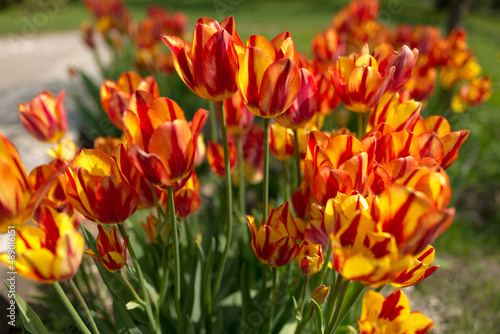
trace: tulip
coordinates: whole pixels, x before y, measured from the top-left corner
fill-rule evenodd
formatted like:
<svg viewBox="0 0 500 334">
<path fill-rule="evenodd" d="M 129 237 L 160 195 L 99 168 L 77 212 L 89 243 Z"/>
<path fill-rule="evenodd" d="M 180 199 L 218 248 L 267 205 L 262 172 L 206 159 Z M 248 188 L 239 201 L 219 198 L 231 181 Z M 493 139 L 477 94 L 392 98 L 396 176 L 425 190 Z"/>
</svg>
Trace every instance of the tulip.
<svg viewBox="0 0 500 334">
<path fill-rule="evenodd" d="M 392 127 L 396 132 L 411 128 L 420 115 L 420 112 L 422 104 L 413 100 L 409 100 L 404 102 L 400 102 L 400 96 L 398 93 L 392 94 L 389 93 L 384 95 L 377 105 L 374 108 L 370 114 L 370 117 L 368 127 L 368 132 L 375 126 L 382 123 L 386 123 L 392 126 Z"/>
<path fill-rule="evenodd" d="M 176 213 L 179 218 L 185 218 L 197 211 L 201 203 L 199 194 L 200 192 L 200 184 L 197 176 L 194 170 L 191 175 L 187 181 L 182 188 L 175 192 L 174 196 L 174 200 L 176 209 Z"/>
<path fill-rule="evenodd" d="M 15 247 L 16 251 L 15 265 L 15 271 L 23 276 L 36 281 L 48 284 L 69 279 L 75 275 L 81 262 L 84 249 L 84 241 L 82 236 L 75 228 L 70 217 L 64 213 L 57 213 L 53 208 L 45 207 L 40 215 L 37 226 L 29 225 L 23 226 L 16 229 Z M 10 267 L 8 254 L 3 252 L 0 256 L 0 262 Z"/>
<path fill-rule="evenodd" d="M 128 235 L 122 245 L 115 229 L 114 225 L 111 231 L 98 224 L 98 230 L 99 232 L 96 241 L 97 250 L 99 254 L 95 254 L 91 248 L 84 252 L 89 255 L 99 262 L 105 269 L 112 273 L 122 269 L 126 262 L 127 256 L 127 251 Z"/>
<path fill-rule="evenodd" d="M 182 80 L 193 92 L 202 98 L 209 100 L 222 101 L 232 96 L 237 90 L 235 79 L 239 64 L 238 56 L 244 52 L 243 44 L 236 31 L 234 19 L 232 16 L 225 19 L 220 23 L 207 17 L 199 18 L 195 25 L 193 33 L 193 41 L 191 47 L 187 46 L 181 38 L 172 34 L 163 34 L 162 39 L 172 53 L 175 69 Z"/>
<path fill-rule="evenodd" d="M 120 171 L 115 160 L 101 151 L 95 150 L 87 150 L 83 149 L 75 158 L 72 165 L 66 172 L 68 180 L 66 188 L 66 193 L 69 201 L 74 207 L 79 212 L 92 221 L 104 224 L 113 224 L 122 223 L 134 213 L 137 208 L 139 197 L 135 189 L 124 177 Z"/>
<path fill-rule="evenodd" d="M 105 137 L 97 137 L 94 141 L 94 143 L 93 148 L 102 151 L 111 156 L 116 146 L 122 142 L 122 140 L 111 135 L 109 135 Z"/>
<path fill-rule="evenodd" d="M 341 36 L 334 27 L 329 27 L 324 31 L 318 34 L 313 38 L 312 43 L 312 50 L 314 57 L 322 62 L 335 62 L 337 58 L 345 53 L 345 42 L 343 42 Z"/>
<path fill-rule="evenodd" d="M 393 80 L 389 89 L 390 92 L 396 92 L 402 88 L 410 78 L 417 59 L 419 52 L 417 49 L 410 50 L 409 46 L 403 45 L 401 53 L 395 52 L 393 45 L 385 43 L 376 47 L 373 52 L 373 55 L 377 62 L 380 72 L 389 71 L 393 67 L 395 68 Z"/>
<path fill-rule="evenodd" d="M 263 37 L 258 35 L 250 36 L 246 43 L 246 49 L 237 74 L 236 82 L 245 104 L 249 111 L 258 116 L 265 118 L 273 118 L 281 114 L 286 110 L 291 107 L 300 90 L 300 76 L 298 68 L 299 62 L 293 41 L 291 36 L 287 31 L 279 35 L 269 42 Z"/>
<path fill-rule="evenodd" d="M 295 259 L 298 253 L 298 247 L 296 240 L 299 236 L 299 231 L 297 225 L 290 212 L 288 201 L 276 209 L 272 210 L 266 222 L 257 229 L 254 216 L 247 216 L 247 222 L 251 232 L 252 237 L 251 246 L 254 253 L 259 261 L 272 267 L 278 267 L 286 265 Z"/>
<path fill-rule="evenodd" d="M 151 76 L 144 78 L 134 72 L 130 71 L 128 72 L 122 73 L 116 82 L 106 79 L 101 86 L 100 90 L 101 102 L 102 107 L 108 116 L 109 118 L 118 129 L 123 129 L 123 122 L 122 118 L 124 113 L 128 108 L 130 99 L 135 90 L 142 90 L 152 94 L 155 98 L 159 96 L 159 89 L 156 80 Z"/>
<path fill-rule="evenodd" d="M 368 54 L 366 47 L 361 55 L 353 54 L 348 57 L 339 57 L 334 68 L 330 68 L 330 72 L 332 76 L 332 81 L 338 94 L 340 99 L 346 108 L 352 111 L 360 113 L 365 113 L 376 105 L 383 95 L 390 87 L 396 68 L 392 67 L 388 69 L 380 69 L 376 59 Z"/>
<path fill-rule="evenodd" d="M 488 101 L 492 94 L 492 80 L 488 77 L 479 77 L 471 79 L 469 82 L 461 85 L 458 91 L 452 99 L 451 104 L 452 109 L 456 112 L 462 112 L 466 110 L 468 106 L 476 107 Z"/>
<path fill-rule="evenodd" d="M 246 180 L 251 184 L 257 184 L 262 182 L 263 176 L 263 154 L 264 130 L 259 124 L 254 124 L 244 136 L 243 141 L 243 172 Z"/>
<path fill-rule="evenodd" d="M 313 299 L 317 304 L 321 306 L 322 305 L 327 301 L 329 294 L 330 290 L 330 286 L 326 287 L 325 285 L 322 285 L 313 290 L 311 294 L 311 299 Z"/>
<path fill-rule="evenodd" d="M 32 198 L 33 189 L 23 164 L 22 163 L 18 152 L 11 142 L 0 133 L 0 177 L 2 186 L 0 188 L 0 233 L 6 233 L 9 226 L 20 226 L 28 222 L 33 213 L 33 206 L 30 202 Z"/>
<path fill-rule="evenodd" d="M 393 281 L 391 285 L 397 288 L 400 287 L 406 287 L 414 285 L 420 282 L 432 274 L 438 269 L 439 265 L 431 266 L 435 256 L 435 250 L 431 245 L 427 245 L 425 249 L 422 252 L 415 256 L 415 264 L 409 267 L 398 275 Z"/>
<path fill-rule="evenodd" d="M 300 89 L 297 97 L 290 108 L 289 108 L 283 113 L 276 117 L 276 121 L 281 125 L 288 128 L 299 129 L 312 119 L 317 109 L 317 95 L 318 89 L 315 77 L 311 72 L 302 67 L 299 71 L 301 79 Z"/>
<path fill-rule="evenodd" d="M 67 137 L 62 140 L 54 147 L 46 151 L 47 154 L 54 159 L 62 159 L 66 161 L 72 161 L 79 151 L 79 147 L 72 141 L 70 137 Z"/>
<path fill-rule="evenodd" d="M 276 159 L 283 161 L 287 160 L 293 155 L 295 151 L 294 140 L 294 134 L 292 130 L 288 128 L 283 127 L 276 123 L 270 124 L 270 132 L 269 136 L 270 142 L 270 149 Z"/>
<path fill-rule="evenodd" d="M 21 103 L 18 105 L 19 113 L 22 123 L 25 128 L 32 136 L 41 141 L 51 143 L 60 141 L 65 134 L 68 128 L 67 116 L 64 101 L 65 92 L 61 91 L 56 100 L 50 92 L 44 91 L 37 95 L 34 99 L 27 103 Z"/>
<path fill-rule="evenodd" d="M 250 112 L 245 106 L 241 97 L 241 94 L 238 93 L 223 101 L 224 108 L 224 112 L 226 119 L 227 133 L 235 135 L 241 135 L 248 132 L 252 126 L 255 115 Z"/>
<path fill-rule="evenodd" d="M 157 185 L 167 187 L 180 180 L 186 180 L 193 170 L 196 150 L 199 134 L 208 117 L 209 112 L 203 109 L 199 109 L 190 125 L 185 118 L 184 113 L 174 100 L 166 98 L 159 98 L 155 99 L 149 93 L 137 91 L 131 99 L 129 109 L 124 116 L 124 128 L 129 147 L 128 155 L 135 167 L 144 178 Z"/>
<path fill-rule="evenodd" d="M 218 176 L 222 178 L 226 177 L 225 176 L 224 155 L 224 149 L 222 145 L 209 141 L 209 144 L 206 153 L 207 160 L 209 164 L 211 171 Z M 237 151 L 235 145 L 230 141 L 228 144 L 229 154 L 230 168 L 231 174 L 236 166 L 237 160 Z"/>
<path fill-rule="evenodd" d="M 362 301 L 362 306 L 360 319 L 358 319 L 359 334 L 372 334 L 391 333 L 396 334 L 415 333 L 424 334 L 429 332 L 435 323 L 419 312 L 411 312 L 408 300 L 402 290 L 398 289 L 385 298 L 377 292 L 368 289 Z"/>
<path fill-rule="evenodd" d="M 303 240 L 299 246 L 299 250 L 296 259 L 297 264 L 303 273 L 310 276 L 316 274 L 321 270 L 323 263 L 322 246 L 317 244 L 312 243 L 307 240 Z"/>
</svg>

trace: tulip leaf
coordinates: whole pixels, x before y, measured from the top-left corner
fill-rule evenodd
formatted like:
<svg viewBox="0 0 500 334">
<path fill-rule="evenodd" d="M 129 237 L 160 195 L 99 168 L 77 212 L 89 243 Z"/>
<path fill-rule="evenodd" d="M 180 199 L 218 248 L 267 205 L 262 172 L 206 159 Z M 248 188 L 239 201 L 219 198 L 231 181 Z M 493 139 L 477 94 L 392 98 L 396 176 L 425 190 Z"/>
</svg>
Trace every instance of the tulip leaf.
<svg viewBox="0 0 500 334">
<path fill-rule="evenodd" d="M 47 334 L 49 333 L 36 313 L 18 294 L 14 292 L 14 297 L 17 307 L 20 312 L 23 328 L 25 328 L 28 332 L 38 334 Z M 11 291 L 6 281 L 5 283 L 8 291 Z"/>
<path fill-rule="evenodd" d="M 132 310 L 136 308 L 141 308 L 139 309 L 144 310 L 144 306 L 139 303 L 135 301 L 129 301 L 125 306 L 127 310 Z"/>
<path fill-rule="evenodd" d="M 115 321 L 116 332 L 120 334 L 141 334 L 142 332 L 132 320 L 127 310 L 128 308 L 130 311 L 129 304 L 134 303 L 138 305 L 134 307 L 142 307 L 141 305 L 135 302 L 131 302 L 127 303 L 127 309 L 124 308 L 122 304 L 121 304 L 115 300 L 113 302 L 113 313 Z"/>
<path fill-rule="evenodd" d="M 302 321 L 302 316 L 301 312 L 299 308 L 299 306 L 295 298 L 295 296 L 292 296 L 293 304 L 293 313 L 297 321 Z"/>
<path fill-rule="evenodd" d="M 318 334 L 322 334 L 324 333 L 323 326 L 323 316 L 321 307 L 315 300 L 311 299 L 311 302 L 315 310 L 315 314 L 317 331 Z"/>
<path fill-rule="evenodd" d="M 220 308 L 218 314 L 217 312 L 217 317 L 215 322 L 212 328 L 212 333 L 223 333 L 224 324 L 223 323 L 223 314 L 221 309 Z"/>
</svg>

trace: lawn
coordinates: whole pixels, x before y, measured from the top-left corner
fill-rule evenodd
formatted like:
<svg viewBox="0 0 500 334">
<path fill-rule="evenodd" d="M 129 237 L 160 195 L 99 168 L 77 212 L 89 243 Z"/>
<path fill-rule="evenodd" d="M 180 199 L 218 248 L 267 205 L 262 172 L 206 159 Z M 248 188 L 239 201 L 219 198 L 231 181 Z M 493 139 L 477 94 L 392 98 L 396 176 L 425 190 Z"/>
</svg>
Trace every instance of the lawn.
<svg viewBox="0 0 500 334">
<path fill-rule="evenodd" d="M 447 171 L 453 183 L 454 196 L 452 205 L 458 207 L 454 225 L 436 242 L 437 261 L 442 267 L 433 276 L 413 290 L 412 299 L 421 311 L 440 323 L 436 328 L 435 333 L 491 333 L 500 326 L 500 284 L 498 278 L 500 274 L 500 256 L 499 251 L 500 231 L 500 133 L 497 129 L 500 124 L 500 94 L 494 94 L 488 103 L 476 109 L 472 109 L 463 114 L 453 114 L 450 109 L 442 112 L 449 120 L 455 130 L 466 128 L 471 130 L 470 137 L 461 150 L 459 160 Z M 239 34 L 244 41 L 250 34 L 261 34 L 270 39 L 285 29 L 290 31 L 299 51 L 309 52 L 311 38 L 328 25 L 333 14 L 348 2 L 344 0 L 332 2 L 324 0 L 294 1 L 254 1 L 232 0 L 200 1 L 191 0 L 170 3 L 171 9 L 185 11 L 189 15 L 190 27 L 199 16 L 207 16 L 220 20 L 229 15 L 234 15 Z M 78 22 L 90 18 L 82 4 L 74 1 L 54 0 L 45 3 L 58 4 L 40 6 L 34 1 L 27 1 L 27 6 L 14 6 L 0 12 L 0 36 L 9 34 L 22 35 L 44 32 L 78 29 Z M 470 13 L 465 23 L 469 44 L 474 49 L 485 74 L 492 78 L 494 90 L 500 90 L 500 13 Z M 381 16 L 387 24 L 394 25 L 401 22 L 413 24 L 421 23 L 432 24 L 445 28 L 447 13 L 434 11 L 431 0 L 405 1 L 382 1 Z M 135 17 L 140 19 L 146 6 L 154 1 L 125 1 Z"/>
</svg>

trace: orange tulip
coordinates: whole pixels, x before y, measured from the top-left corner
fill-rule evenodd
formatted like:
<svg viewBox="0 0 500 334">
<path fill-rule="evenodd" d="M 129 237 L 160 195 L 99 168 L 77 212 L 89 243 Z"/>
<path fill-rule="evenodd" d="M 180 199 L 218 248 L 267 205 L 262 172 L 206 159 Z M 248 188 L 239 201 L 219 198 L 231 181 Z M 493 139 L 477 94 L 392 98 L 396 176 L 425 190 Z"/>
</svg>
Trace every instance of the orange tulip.
<svg viewBox="0 0 500 334">
<path fill-rule="evenodd" d="M 422 252 L 415 256 L 415 265 L 410 266 L 404 271 L 399 274 L 393 281 L 391 285 L 395 287 L 406 287 L 417 284 L 432 274 L 438 269 L 439 265 L 431 266 L 435 256 L 435 250 L 431 245 L 427 245 L 425 249 Z"/>
<path fill-rule="evenodd" d="M 37 95 L 34 99 L 27 103 L 21 103 L 18 105 L 19 113 L 22 123 L 25 128 L 32 136 L 41 141 L 51 143 L 61 140 L 68 128 L 67 116 L 64 101 L 65 92 L 61 91 L 56 100 L 50 92 L 44 91 Z"/>
<path fill-rule="evenodd" d="M 402 102 L 398 93 L 391 94 L 387 92 L 374 108 L 370 114 L 369 122 L 367 131 L 370 131 L 375 126 L 382 123 L 386 123 L 392 126 L 392 127 L 396 132 L 402 130 L 411 128 L 420 115 L 420 112 L 422 104 L 413 100 Z"/>
<path fill-rule="evenodd" d="M 224 152 L 224 147 L 220 144 L 209 141 L 209 144 L 206 153 L 208 163 L 212 172 L 221 178 L 225 177 Z M 228 144 L 229 152 L 230 170 L 231 174 L 233 172 L 237 162 L 237 151 L 235 146 L 233 142 L 229 140 Z"/>
<path fill-rule="evenodd" d="M 149 76 L 143 79 L 142 77 L 134 72 L 130 71 L 128 72 L 122 73 L 116 82 L 106 79 L 101 86 L 100 91 L 102 107 L 110 119 L 117 128 L 123 129 L 123 122 L 122 118 L 124 113 L 129 107 L 129 101 L 132 95 L 135 90 L 142 90 L 152 94 L 155 98 L 159 96 L 159 88 L 154 76 Z"/>
<path fill-rule="evenodd" d="M 337 58 L 345 53 L 345 43 L 342 39 L 340 35 L 334 27 L 329 27 L 324 31 L 316 35 L 313 39 L 311 44 L 314 57 L 322 62 L 335 62 Z"/>
<path fill-rule="evenodd" d="M 109 224 L 122 223 L 134 213 L 137 208 L 139 197 L 135 189 L 124 177 L 120 171 L 115 160 L 101 151 L 95 150 L 87 150 L 83 149 L 75 158 L 72 165 L 66 172 L 68 180 L 66 188 L 66 192 L 68 199 L 75 209 L 81 213 L 87 218 L 98 223 Z"/>
<path fill-rule="evenodd" d="M 111 135 L 109 135 L 105 137 L 98 137 L 94 140 L 94 144 L 93 148 L 102 151 L 111 156 L 116 146 L 122 142 L 122 140 Z"/>
<path fill-rule="evenodd" d="M 69 216 L 64 213 L 58 213 L 52 208 L 46 207 L 42 210 L 37 226 L 29 225 L 18 227 L 16 230 L 15 247 L 16 252 L 15 265 L 15 271 L 23 276 L 36 281 L 48 284 L 69 279 L 75 275 L 81 262 L 84 249 L 84 241 L 82 236 L 75 228 Z M 0 262 L 10 267 L 9 256 L 6 252 L 0 255 Z"/>
<path fill-rule="evenodd" d="M 124 115 L 125 134 L 129 145 L 129 157 L 141 175 L 149 181 L 160 186 L 166 187 L 178 181 L 187 179 L 190 175 L 193 168 L 199 134 L 208 117 L 209 112 L 203 109 L 199 109 L 190 125 L 185 118 L 184 113 L 174 100 L 166 98 L 160 98 L 154 99 L 152 95 L 145 92 L 137 91 L 131 99 L 130 108 Z"/>
<path fill-rule="evenodd" d="M 315 77 L 311 72 L 304 68 L 299 69 L 301 81 L 300 90 L 295 100 L 290 108 L 289 108 L 283 113 L 276 117 L 276 121 L 281 125 L 288 128 L 297 129 L 302 127 L 312 119 L 317 109 L 318 89 Z"/>
<path fill-rule="evenodd" d="M 175 69 L 182 80 L 193 92 L 204 99 L 222 101 L 232 96 L 237 90 L 235 79 L 239 64 L 238 56 L 244 52 L 243 44 L 236 31 L 234 19 L 232 16 L 225 19 L 220 23 L 207 17 L 199 18 L 195 25 L 193 33 L 193 41 L 191 47 L 187 46 L 181 38 L 172 34 L 163 34 L 162 39 L 172 53 Z"/>
<path fill-rule="evenodd" d="M 246 49 L 241 61 L 236 80 L 237 85 L 245 104 L 249 111 L 258 116 L 266 118 L 273 118 L 281 114 L 287 109 L 291 107 L 300 90 L 300 76 L 298 68 L 299 61 L 291 35 L 287 32 L 283 32 L 269 43 L 264 37 L 257 35 L 250 36 L 246 43 Z"/>
<path fill-rule="evenodd" d="M 272 267 L 278 267 L 286 265 L 295 259 L 298 253 L 298 247 L 296 240 L 300 235 L 298 227 L 290 212 L 288 201 L 276 209 L 272 209 L 266 223 L 257 228 L 254 216 L 247 216 L 247 222 L 251 232 L 252 236 L 251 246 L 258 260 L 262 263 L 267 264 Z"/>
<path fill-rule="evenodd" d="M 283 161 L 287 160 L 293 155 L 295 151 L 294 140 L 294 134 L 292 130 L 288 128 L 283 127 L 276 123 L 270 125 L 269 137 L 270 141 L 270 150 L 276 159 Z"/>
<path fill-rule="evenodd" d="M 263 155 L 264 129 L 259 124 L 254 124 L 244 136 L 243 141 L 243 146 L 244 166 L 243 170 L 246 180 L 251 184 L 257 184 L 262 182 L 263 176 Z"/>
<path fill-rule="evenodd" d="M 117 234 L 116 228 L 114 227 L 110 230 L 104 228 L 100 225 L 98 225 L 98 230 L 99 232 L 96 241 L 96 245 L 99 256 L 95 254 L 91 248 L 84 252 L 89 255 L 99 262 L 105 269 L 112 273 L 122 269 L 126 262 L 127 256 L 127 250 L 128 236 L 122 244 Z"/>
<path fill-rule="evenodd" d="M 411 49 L 407 46 L 403 44 L 401 53 L 396 52 L 393 45 L 386 43 L 384 43 L 374 48 L 373 55 L 377 62 L 379 70 L 381 73 L 389 71 L 393 67 L 395 68 L 393 80 L 389 89 L 390 92 L 396 92 L 402 88 L 410 78 L 417 58 L 418 58 L 419 53 L 418 49 L 409 50 Z"/>
<path fill-rule="evenodd" d="M 380 334 L 384 333 L 401 334 L 417 333 L 422 334 L 428 333 L 432 328 L 434 324 L 432 321 L 419 312 L 411 312 L 409 303 L 406 297 L 402 291 L 398 289 L 385 298 L 376 291 L 368 290 L 363 298 L 360 320 L 358 319 L 359 334 Z"/>
</svg>

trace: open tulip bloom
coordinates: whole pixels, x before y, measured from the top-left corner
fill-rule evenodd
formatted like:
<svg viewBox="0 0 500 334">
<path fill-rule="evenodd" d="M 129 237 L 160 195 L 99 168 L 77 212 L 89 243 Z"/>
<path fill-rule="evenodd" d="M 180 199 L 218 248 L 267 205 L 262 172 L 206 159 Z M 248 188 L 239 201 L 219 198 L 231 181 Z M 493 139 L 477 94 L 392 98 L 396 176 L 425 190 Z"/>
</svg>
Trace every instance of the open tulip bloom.
<svg viewBox="0 0 500 334">
<path fill-rule="evenodd" d="M 64 91 L 56 97 L 45 91 L 18 107 L 21 124 L 37 140 L 58 144 L 47 152 L 54 159 L 27 172 L 14 145 L 0 132 L 0 233 L 6 233 L 9 249 L 0 255 L 0 262 L 14 272 L 35 281 L 52 285 L 64 308 L 82 333 L 126 332 L 131 333 L 340 333 L 379 334 L 428 333 L 434 325 L 433 320 L 410 309 L 408 300 L 400 288 L 421 284 L 431 275 L 439 275 L 434 243 L 450 226 L 455 216 L 451 186 L 457 181 L 446 174 L 453 163 L 460 164 L 459 151 L 469 137 L 469 129 L 457 129 L 444 117 L 426 103 L 437 87 L 458 88 L 451 102 L 453 110 L 462 113 L 487 101 L 492 94 L 492 78 L 479 76 L 480 68 L 462 29 L 443 37 L 437 27 L 399 25 L 394 31 L 380 22 L 378 0 L 354 0 L 336 15 L 329 26 L 314 38 L 312 58 L 298 55 L 290 32 L 283 32 L 271 40 L 255 34 L 242 43 L 232 16 L 218 22 L 205 16 L 196 21 L 191 42 L 183 40 L 187 17 L 153 5 L 142 22 L 135 25 L 122 0 L 84 1 L 97 20 L 94 27 L 89 23 L 82 28 L 87 44 L 95 49 L 93 34 L 100 32 L 113 50 L 114 61 L 132 42 L 136 48 L 136 70 L 158 66 L 174 70 L 189 89 L 216 106 L 218 115 L 186 101 L 190 95 L 177 96 L 169 77 L 145 76 L 126 70 L 97 86 L 103 113 L 124 135 L 92 138 L 94 149 L 79 148 L 68 138 Z M 23 331 L 48 334 L 44 324 L 9 286 L 9 290 L 18 305 Z M 202 129 L 211 115 L 210 139 Z M 351 112 L 357 113 L 357 130 L 350 123 Z M 69 300 L 63 288 L 71 289 L 74 300 Z M 162 40 L 171 53 L 160 50 Z"/>
</svg>

